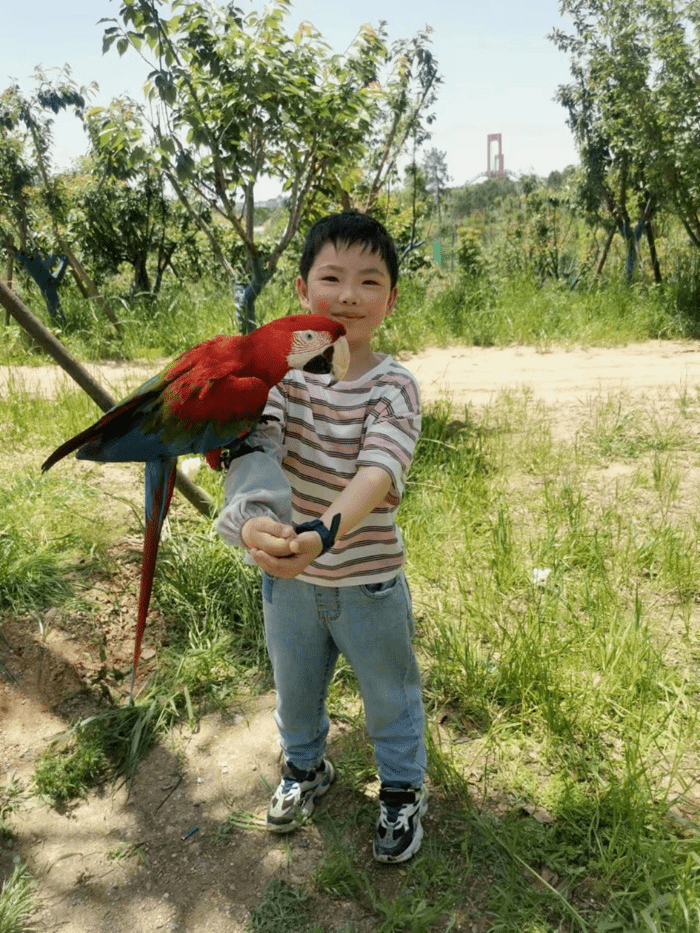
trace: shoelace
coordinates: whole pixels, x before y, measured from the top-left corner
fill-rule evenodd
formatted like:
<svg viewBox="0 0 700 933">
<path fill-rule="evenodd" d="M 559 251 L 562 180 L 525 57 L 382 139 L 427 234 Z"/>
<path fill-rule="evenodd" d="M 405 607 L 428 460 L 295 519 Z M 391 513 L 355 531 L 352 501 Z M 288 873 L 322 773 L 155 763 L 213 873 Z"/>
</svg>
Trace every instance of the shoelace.
<svg viewBox="0 0 700 933">
<path fill-rule="evenodd" d="M 381 821 L 386 825 L 405 829 L 409 829 L 408 814 L 412 804 L 406 803 L 398 805 L 390 805 L 383 801 L 381 803 Z"/>
</svg>

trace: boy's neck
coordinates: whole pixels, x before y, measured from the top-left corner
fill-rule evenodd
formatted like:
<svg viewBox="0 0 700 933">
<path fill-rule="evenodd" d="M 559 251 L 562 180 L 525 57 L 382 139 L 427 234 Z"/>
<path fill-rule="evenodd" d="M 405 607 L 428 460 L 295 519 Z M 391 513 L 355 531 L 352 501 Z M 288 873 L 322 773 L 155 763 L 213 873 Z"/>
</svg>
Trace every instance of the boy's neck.
<svg viewBox="0 0 700 933">
<path fill-rule="evenodd" d="M 380 361 L 380 357 L 372 351 L 370 346 L 355 349 L 351 348 L 349 367 L 344 377 L 344 382 L 353 382 L 362 377 L 372 370 Z"/>
</svg>

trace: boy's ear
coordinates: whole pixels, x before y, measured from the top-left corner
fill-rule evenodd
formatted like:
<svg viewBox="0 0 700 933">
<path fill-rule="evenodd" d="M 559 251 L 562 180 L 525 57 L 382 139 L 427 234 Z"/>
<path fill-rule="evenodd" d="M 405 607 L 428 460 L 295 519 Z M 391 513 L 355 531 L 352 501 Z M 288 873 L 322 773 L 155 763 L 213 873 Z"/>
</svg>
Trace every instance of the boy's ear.
<svg viewBox="0 0 700 933">
<path fill-rule="evenodd" d="M 296 280 L 296 288 L 301 307 L 305 310 L 309 311 L 311 309 L 308 294 L 308 283 L 299 275 Z"/>
<path fill-rule="evenodd" d="M 398 295 L 398 286 L 394 286 L 391 290 L 387 303 L 386 317 L 393 311 L 395 306 Z"/>
</svg>

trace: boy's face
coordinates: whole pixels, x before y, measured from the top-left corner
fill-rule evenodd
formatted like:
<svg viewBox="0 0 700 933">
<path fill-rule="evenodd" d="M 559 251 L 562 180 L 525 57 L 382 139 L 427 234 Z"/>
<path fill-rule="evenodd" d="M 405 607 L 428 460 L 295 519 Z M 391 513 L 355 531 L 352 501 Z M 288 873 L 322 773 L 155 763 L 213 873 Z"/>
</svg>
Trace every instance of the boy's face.
<svg viewBox="0 0 700 933">
<path fill-rule="evenodd" d="M 319 252 L 308 273 L 307 281 L 297 277 L 297 290 L 302 308 L 313 313 L 327 316 L 344 324 L 351 351 L 368 349 L 371 337 L 387 315 L 392 311 L 399 291 L 395 285 L 392 289 L 390 275 L 385 262 L 378 254 L 364 250 L 360 244 L 344 246 L 340 243 L 337 249 L 332 242 L 327 242 Z"/>
</svg>

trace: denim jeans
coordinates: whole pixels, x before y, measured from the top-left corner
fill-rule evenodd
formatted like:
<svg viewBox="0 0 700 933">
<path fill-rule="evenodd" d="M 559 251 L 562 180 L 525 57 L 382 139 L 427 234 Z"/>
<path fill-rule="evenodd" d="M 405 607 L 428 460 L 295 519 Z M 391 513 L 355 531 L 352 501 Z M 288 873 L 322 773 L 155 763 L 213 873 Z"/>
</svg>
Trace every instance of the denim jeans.
<svg viewBox="0 0 700 933">
<path fill-rule="evenodd" d="M 422 786 L 425 768 L 424 716 L 420 674 L 411 643 L 414 627 L 410 595 L 403 573 L 387 583 L 340 587 L 324 586 L 263 575 L 263 600 L 266 638 L 277 690 L 276 720 L 280 735 L 280 743 L 286 759 L 302 770 L 311 770 L 322 762 L 329 725 L 325 696 L 340 652 L 347 658 L 357 677 L 364 705 L 367 728 L 372 740 L 381 783 L 397 786 Z"/>
</svg>

